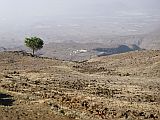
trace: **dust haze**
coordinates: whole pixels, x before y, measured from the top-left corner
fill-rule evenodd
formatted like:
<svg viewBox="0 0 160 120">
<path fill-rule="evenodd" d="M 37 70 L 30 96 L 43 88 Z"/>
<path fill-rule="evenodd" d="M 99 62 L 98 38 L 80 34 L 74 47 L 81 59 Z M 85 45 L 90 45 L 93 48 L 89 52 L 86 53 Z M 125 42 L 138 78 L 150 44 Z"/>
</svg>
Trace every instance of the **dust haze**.
<svg viewBox="0 0 160 120">
<path fill-rule="evenodd" d="M 12 47 L 22 45 L 25 37 L 30 36 L 38 36 L 43 38 L 46 43 L 53 42 L 62 42 L 67 41 L 82 42 L 102 42 L 107 41 L 111 37 L 134 35 L 136 36 L 140 34 L 147 34 L 155 30 L 159 29 L 160 17 L 160 0 L 133 0 L 135 1 L 127 0 L 33 0 L 16 0 L 12 1 L 8 0 L 0 0 L 0 42 L 1 42 L 0 46 L 7 47 Z"/>
</svg>

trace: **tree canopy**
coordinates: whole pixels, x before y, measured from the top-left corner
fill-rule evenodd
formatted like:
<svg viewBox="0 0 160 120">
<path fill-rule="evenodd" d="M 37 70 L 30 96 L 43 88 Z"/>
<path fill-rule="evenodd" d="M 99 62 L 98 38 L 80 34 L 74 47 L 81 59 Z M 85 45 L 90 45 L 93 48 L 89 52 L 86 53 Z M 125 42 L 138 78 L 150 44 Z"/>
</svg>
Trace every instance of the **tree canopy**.
<svg viewBox="0 0 160 120">
<path fill-rule="evenodd" d="M 43 48 L 44 43 L 42 39 L 37 37 L 31 37 L 29 38 L 25 38 L 25 45 L 31 49 L 32 49 L 32 52 L 34 56 L 35 51 L 39 50 Z"/>
</svg>

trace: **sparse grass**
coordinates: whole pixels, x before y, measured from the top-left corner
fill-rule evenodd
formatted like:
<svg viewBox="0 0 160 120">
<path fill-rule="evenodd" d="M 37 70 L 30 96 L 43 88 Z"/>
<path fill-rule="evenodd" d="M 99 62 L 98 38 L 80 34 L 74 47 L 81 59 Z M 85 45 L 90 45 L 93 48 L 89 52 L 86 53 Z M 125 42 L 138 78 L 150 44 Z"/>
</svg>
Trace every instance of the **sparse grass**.
<svg viewBox="0 0 160 120">
<path fill-rule="evenodd" d="M 68 119 L 67 116 L 71 119 L 96 119 L 94 120 L 103 119 L 110 119 L 114 120 L 123 119 L 160 119 L 160 80 L 158 76 L 160 75 L 159 68 L 160 55 L 159 52 L 152 51 L 148 52 L 143 52 L 129 53 L 115 56 L 98 58 L 88 62 L 78 63 L 49 59 L 27 56 L 16 53 L 0 53 L 0 61 L 1 59 L 0 68 L 0 93 L 9 94 L 9 93 L 13 94 L 16 101 L 11 110 L 9 107 L 7 112 L 0 107 L 0 117 L 2 116 L 9 116 L 11 120 L 17 120 L 17 116 L 23 119 L 29 119 L 29 115 L 34 120 L 38 119 L 42 120 L 44 119 L 49 120 L 54 118 L 53 116 L 62 116 Z M 4 61 L 4 59 L 9 59 L 11 55 L 15 60 L 14 64 L 9 64 Z M 48 116 L 52 116 L 53 118 L 48 118 Z M 7 120 L 3 117 L 3 119 Z"/>
<path fill-rule="evenodd" d="M 3 94 L 7 93 L 7 90 L 3 89 L 0 88 L 0 93 L 5 93 Z"/>
</svg>

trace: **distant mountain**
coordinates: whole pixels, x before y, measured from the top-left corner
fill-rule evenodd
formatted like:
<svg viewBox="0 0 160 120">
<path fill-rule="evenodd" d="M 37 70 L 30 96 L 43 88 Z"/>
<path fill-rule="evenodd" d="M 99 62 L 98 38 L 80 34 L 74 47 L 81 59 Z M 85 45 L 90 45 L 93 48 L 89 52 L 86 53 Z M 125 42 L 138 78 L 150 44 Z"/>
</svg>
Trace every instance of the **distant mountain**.
<svg viewBox="0 0 160 120">
<path fill-rule="evenodd" d="M 123 45 L 119 45 L 118 47 L 112 48 L 98 48 L 94 49 L 98 54 L 98 56 L 104 56 L 116 54 L 128 52 L 138 50 L 143 50 L 141 48 L 136 45 L 129 45 L 131 46 Z"/>
</svg>

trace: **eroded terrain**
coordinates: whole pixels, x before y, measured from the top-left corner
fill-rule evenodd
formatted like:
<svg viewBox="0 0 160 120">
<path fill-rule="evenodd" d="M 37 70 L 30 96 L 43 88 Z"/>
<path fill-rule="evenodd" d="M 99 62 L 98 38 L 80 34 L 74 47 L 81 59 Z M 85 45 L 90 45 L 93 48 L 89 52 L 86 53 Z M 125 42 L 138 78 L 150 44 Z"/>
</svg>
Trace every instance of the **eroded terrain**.
<svg viewBox="0 0 160 120">
<path fill-rule="evenodd" d="M 0 53 L 0 118 L 3 120 L 53 120 L 70 120 L 74 119 L 87 120 L 96 120 L 100 119 L 111 120 L 144 120 L 142 119 L 151 120 L 153 119 L 160 120 L 160 51 L 138 51 L 112 56 L 95 58 L 88 61 L 80 63 L 70 62 L 53 59 L 34 57 L 28 54 L 19 52 L 4 52 Z"/>
</svg>

